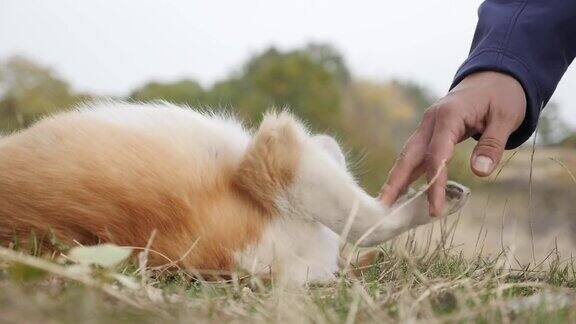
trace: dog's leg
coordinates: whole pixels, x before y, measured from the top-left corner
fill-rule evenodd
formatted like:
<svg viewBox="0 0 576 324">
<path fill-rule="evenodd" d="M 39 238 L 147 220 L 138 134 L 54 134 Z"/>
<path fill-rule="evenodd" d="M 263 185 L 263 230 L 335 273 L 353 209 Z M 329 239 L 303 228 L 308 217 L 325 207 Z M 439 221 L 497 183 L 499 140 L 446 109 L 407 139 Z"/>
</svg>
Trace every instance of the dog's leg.
<svg viewBox="0 0 576 324">
<path fill-rule="evenodd" d="M 347 241 L 364 246 L 373 246 L 393 238 L 407 230 L 435 220 L 428 216 L 426 198 L 421 196 L 399 210 L 394 210 L 397 206 L 389 207 L 369 195 L 359 187 L 338 158 L 331 156 L 323 145 L 330 144 L 320 138 L 309 137 L 304 128 L 287 113 L 277 115 L 271 114 L 266 117 L 257 132 L 235 177 L 235 184 L 268 214 L 278 213 L 319 222 L 339 234 L 346 234 Z M 454 208 L 459 208 L 464 203 L 451 203 L 464 199 L 469 190 L 459 185 L 449 184 L 447 191 L 448 205 L 447 212 L 452 213 Z"/>
<path fill-rule="evenodd" d="M 419 197 L 402 209 L 394 210 L 364 192 L 347 173 L 332 160 L 327 158 L 312 145 L 304 145 L 295 183 L 291 186 L 288 197 L 288 206 L 297 206 L 297 210 L 301 211 L 304 217 L 309 217 L 323 224 L 339 234 L 344 233 L 349 242 L 356 243 L 360 246 L 373 246 L 393 238 L 412 228 L 436 220 L 428 216 L 427 205 L 424 198 Z M 448 205 L 447 212 L 452 214 L 454 208 L 461 207 L 469 191 L 464 187 L 451 183 L 447 188 Z"/>
</svg>

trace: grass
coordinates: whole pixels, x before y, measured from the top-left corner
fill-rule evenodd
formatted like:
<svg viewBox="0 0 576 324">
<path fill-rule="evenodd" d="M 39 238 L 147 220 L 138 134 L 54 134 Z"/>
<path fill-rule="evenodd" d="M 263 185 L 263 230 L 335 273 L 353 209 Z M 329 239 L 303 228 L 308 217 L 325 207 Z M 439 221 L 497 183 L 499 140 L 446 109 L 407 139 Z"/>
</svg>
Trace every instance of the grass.
<svg viewBox="0 0 576 324">
<path fill-rule="evenodd" d="M 457 219 L 451 219 L 452 224 L 444 223 L 443 235 L 434 243 L 429 236 L 412 233 L 380 247 L 380 254 L 374 264 L 358 270 L 359 276 L 341 274 L 337 282 L 329 285 L 315 285 L 301 288 L 279 287 L 273 283 L 265 283 L 256 278 L 235 279 L 228 282 L 210 283 L 192 279 L 185 273 L 167 274 L 141 270 L 143 265 L 126 262 L 112 268 L 90 267 L 80 271 L 70 262 L 60 258 L 36 257 L 30 254 L 7 249 L 0 250 L 0 323 L 40 322 L 76 322 L 88 320 L 96 323 L 135 322 L 141 323 L 214 322 L 327 322 L 464 322 L 473 321 L 481 323 L 538 322 L 556 323 L 573 321 L 576 317 L 574 290 L 576 286 L 576 268 L 572 259 L 563 260 L 556 251 L 551 251 L 547 258 L 534 264 L 522 265 L 514 261 L 506 250 L 493 257 L 465 257 L 450 243 Z"/>
<path fill-rule="evenodd" d="M 380 254 L 374 264 L 357 270 L 358 276 L 342 273 L 334 284 L 296 288 L 263 282 L 257 278 L 239 276 L 228 282 L 211 283 L 193 279 L 184 272 L 170 273 L 146 268 L 146 249 L 138 258 L 109 267 L 81 267 L 59 256 L 38 256 L 38 249 L 33 246 L 25 251 L 19 251 L 17 241 L 10 249 L 0 248 L 0 323 L 74 323 L 79 322 L 112 323 L 246 322 L 317 323 L 412 322 L 435 323 L 563 323 L 576 321 L 576 266 L 574 258 L 562 256 L 557 247 L 541 258 L 528 258 L 529 263 L 518 262 L 515 253 L 517 247 L 504 244 L 504 217 L 509 195 L 498 192 L 475 209 L 485 221 L 489 203 L 494 198 L 506 199 L 502 213 L 500 242 L 486 242 L 488 227 L 480 226 L 478 234 L 470 233 L 470 226 L 463 231 L 460 217 L 452 217 L 430 226 L 413 231 L 379 247 Z M 467 245 L 475 247 L 473 253 L 463 254 L 462 247 L 454 244 L 455 232 L 466 233 Z M 576 184 L 573 173 L 560 160 L 552 159 L 553 165 L 568 172 L 568 197 Z M 499 253 L 486 254 L 486 245 L 501 246 Z M 50 236 L 50 242 L 58 247 L 58 241 Z"/>
</svg>

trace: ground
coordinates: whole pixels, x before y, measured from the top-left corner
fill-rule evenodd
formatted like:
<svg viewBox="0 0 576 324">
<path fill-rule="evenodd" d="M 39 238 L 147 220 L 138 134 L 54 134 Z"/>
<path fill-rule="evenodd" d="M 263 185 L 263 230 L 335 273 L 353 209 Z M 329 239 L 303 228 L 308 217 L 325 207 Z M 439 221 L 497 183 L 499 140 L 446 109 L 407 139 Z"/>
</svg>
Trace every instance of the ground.
<svg viewBox="0 0 576 324">
<path fill-rule="evenodd" d="M 74 273 L 59 275 L 48 273 L 35 280 L 41 274 L 19 263 L 4 262 L 0 276 L 0 322 L 7 323 L 40 322 L 76 322 L 88 320 L 95 323 L 166 322 L 220 322 L 224 321 L 245 322 L 348 322 L 448 322 L 474 320 L 478 322 L 564 322 L 576 319 L 576 311 L 573 307 L 576 282 L 573 261 L 564 261 L 554 255 L 536 267 L 519 268 L 506 266 L 506 257 L 468 259 L 448 248 L 424 249 L 409 236 L 395 244 L 382 247 L 380 259 L 373 265 L 365 269 L 359 278 L 343 277 L 335 284 L 299 288 L 279 287 L 253 279 L 236 280 L 228 283 L 205 283 L 188 279 L 185 275 L 149 277 L 142 284 L 140 275 L 136 275 L 133 266 L 119 266 L 119 271 L 134 279 L 134 285 L 124 285 L 103 274 L 105 269 L 92 269 L 90 277 L 96 279 L 94 285 L 77 281 Z"/>
<path fill-rule="evenodd" d="M 543 150 L 533 156 L 528 148 L 515 154 L 501 173 L 475 189 L 472 200 L 461 214 L 438 223 L 413 231 L 379 247 L 380 255 L 374 264 L 360 270 L 357 276 L 342 273 L 336 283 L 298 288 L 284 287 L 254 278 L 233 277 L 231 281 L 223 283 L 210 283 L 192 279 L 182 272 L 172 275 L 158 271 L 144 270 L 145 258 L 111 264 L 78 266 L 73 262 L 60 257 L 32 256 L 26 251 L 0 250 L 0 323 L 103 322 L 107 323 L 208 322 L 341 322 L 345 323 L 382 322 L 533 322 L 560 323 L 576 321 L 576 271 L 573 257 L 572 224 L 576 224 L 575 212 L 576 182 L 573 178 L 576 153 L 572 151 Z"/>
</svg>

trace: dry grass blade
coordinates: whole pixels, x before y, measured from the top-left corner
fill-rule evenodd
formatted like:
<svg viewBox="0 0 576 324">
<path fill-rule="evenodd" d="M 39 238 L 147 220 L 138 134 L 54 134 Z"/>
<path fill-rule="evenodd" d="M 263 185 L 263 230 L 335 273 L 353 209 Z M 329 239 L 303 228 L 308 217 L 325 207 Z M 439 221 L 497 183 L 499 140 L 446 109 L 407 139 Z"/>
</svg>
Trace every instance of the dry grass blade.
<svg viewBox="0 0 576 324">
<path fill-rule="evenodd" d="M 126 304 L 138 309 L 145 310 L 151 310 L 157 313 L 168 317 L 168 314 L 162 310 L 152 305 L 145 305 L 127 295 L 123 294 L 118 290 L 112 286 L 103 282 L 96 280 L 90 276 L 76 271 L 70 271 L 70 269 L 65 266 L 54 263 L 44 259 L 28 255 L 5 248 L 0 247 L 0 259 L 14 263 L 22 264 L 27 266 L 45 271 L 53 275 L 66 279 L 78 282 L 87 286 L 97 289 L 114 298 Z"/>
</svg>

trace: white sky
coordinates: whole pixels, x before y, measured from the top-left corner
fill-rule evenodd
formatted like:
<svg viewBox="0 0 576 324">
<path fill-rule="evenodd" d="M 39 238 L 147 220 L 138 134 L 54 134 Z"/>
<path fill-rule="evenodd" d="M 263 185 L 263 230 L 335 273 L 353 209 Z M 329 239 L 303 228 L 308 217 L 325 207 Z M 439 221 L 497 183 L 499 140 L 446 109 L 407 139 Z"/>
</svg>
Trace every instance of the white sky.
<svg viewBox="0 0 576 324">
<path fill-rule="evenodd" d="M 121 95 L 151 79 L 171 80 L 184 77 L 194 78 L 207 85 L 227 75 L 253 54 L 271 45 L 283 48 L 293 48 L 311 41 L 330 42 L 343 53 L 355 76 L 383 80 L 394 77 L 415 81 L 428 87 L 438 95 L 445 92 L 458 66 L 466 58 L 476 22 L 476 12 L 481 0 L 414 0 L 346 1 L 324 0 L 257 1 L 253 0 L 232 1 L 216 0 L 195 1 L 109 0 L 88 1 L 74 0 L 0 0 L 0 59 L 15 54 L 21 54 L 53 67 L 77 89 L 102 94 Z M 552 99 L 560 104 L 564 118 L 576 126 L 576 66 L 571 66 Z"/>
</svg>

